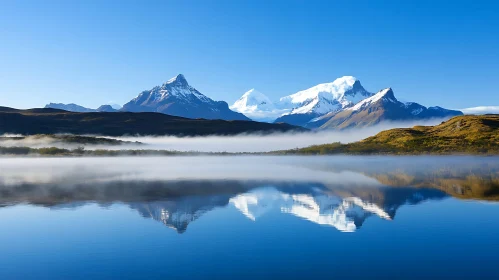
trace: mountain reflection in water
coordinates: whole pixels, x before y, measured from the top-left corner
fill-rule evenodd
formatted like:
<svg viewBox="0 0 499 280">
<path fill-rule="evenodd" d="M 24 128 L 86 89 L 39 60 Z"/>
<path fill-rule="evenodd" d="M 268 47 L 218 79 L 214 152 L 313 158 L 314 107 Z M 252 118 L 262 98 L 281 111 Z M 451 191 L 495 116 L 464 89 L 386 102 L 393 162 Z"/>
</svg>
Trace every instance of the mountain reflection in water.
<svg viewBox="0 0 499 280">
<path fill-rule="evenodd" d="M 385 196 L 382 200 L 370 201 L 355 197 L 343 197 L 334 194 L 325 188 L 311 187 L 307 185 L 302 185 L 297 192 L 287 191 L 285 187 L 266 187 L 256 188 L 248 192 L 232 196 L 228 195 L 190 196 L 167 201 L 144 202 L 140 203 L 136 202 L 128 204 L 131 208 L 137 210 L 144 218 L 152 218 L 181 233 L 185 232 L 189 224 L 208 212 L 218 207 L 234 207 L 250 220 L 255 221 L 263 215 L 269 212 L 276 212 L 292 215 L 320 225 L 333 227 L 341 231 L 348 232 L 354 231 L 362 225 L 367 217 L 376 216 L 386 220 L 392 220 L 397 209 L 404 204 L 416 204 L 428 199 L 440 199 L 446 196 L 439 190 L 406 188 L 398 189 L 390 188 L 376 189 Z"/>
<path fill-rule="evenodd" d="M 181 233 L 185 232 L 190 224 L 205 214 L 217 208 L 233 208 L 254 222 L 268 213 L 294 216 L 322 226 L 332 227 L 344 232 L 358 231 L 368 217 L 378 217 L 385 220 L 393 220 L 398 209 L 403 205 L 420 203 L 427 200 L 437 200 L 449 196 L 485 200 L 497 200 L 499 191 L 499 165 L 496 158 L 453 157 L 217 157 L 181 157 L 177 158 L 52 159 L 1 159 L 0 166 L 4 171 L 0 176 L 0 202 L 3 206 L 25 203 L 55 208 L 76 208 L 91 202 L 105 205 L 120 203 L 127 205 L 146 218 L 152 218 Z"/>
</svg>

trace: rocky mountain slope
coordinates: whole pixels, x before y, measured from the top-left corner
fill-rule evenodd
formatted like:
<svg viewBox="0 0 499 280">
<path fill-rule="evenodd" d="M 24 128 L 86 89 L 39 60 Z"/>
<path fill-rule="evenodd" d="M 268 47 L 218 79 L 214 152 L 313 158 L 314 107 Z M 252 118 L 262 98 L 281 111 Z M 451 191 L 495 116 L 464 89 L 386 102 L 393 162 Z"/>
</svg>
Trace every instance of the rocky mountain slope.
<svg viewBox="0 0 499 280">
<path fill-rule="evenodd" d="M 133 112 L 157 112 L 175 116 L 195 119 L 199 118 L 210 119 L 237 120 L 251 120 L 243 114 L 230 110 L 227 103 L 223 101 L 215 101 L 201 93 L 193 87 L 189 85 L 183 74 L 179 74 L 162 85 L 142 92 L 135 98 L 123 106 L 122 111 Z"/>
<path fill-rule="evenodd" d="M 448 118 L 462 114 L 462 112 L 453 110 L 449 110 L 439 107 L 426 107 L 414 102 L 406 103 L 402 103 L 396 99 L 391 88 L 387 88 L 380 91 L 374 95 L 359 102 L 353 106 L 337 112 L 333 112 L 317 118 L 306 124 L 305 127 L 327 129 L 341 129 L 365 127 L 374 125 L 384 121 L 410 121 L 437 118 Z"/>
<path fill-rule="evenodd" d="M 309 121 L 319 116 L 332 112 L 336 112 L 352 106 L 358 102 L 372 95 L 372 94 L 363 88 L 359 80 L 351 76 L 345 76 L 335 80 L 331 83 L 326 83 L 317 85 L 306 90 L 301 91 L 291 95 L 280 98 L 278 103 L 279 108 L 285 108 L 291 110 L 275 120 L 275 122 L 284 122 L 296 125 L 305 125 Z"/>
</svg>

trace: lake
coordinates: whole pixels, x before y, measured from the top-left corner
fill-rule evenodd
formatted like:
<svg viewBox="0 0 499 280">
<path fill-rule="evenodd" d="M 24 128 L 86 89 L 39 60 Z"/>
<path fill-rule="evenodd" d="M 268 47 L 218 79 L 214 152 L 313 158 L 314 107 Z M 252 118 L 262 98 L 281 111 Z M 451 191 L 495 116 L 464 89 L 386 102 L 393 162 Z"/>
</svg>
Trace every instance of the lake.
<svg viewBox="0 0 499 280">
<path fill-rule="evenodd" d="M 499 158 L 456 156 L 435 157 L 287 156 L 250 156 L 74 158 L 0 158 L 0 279 L 315 279 L 345 278 L 350 279 L 382 278 L 387 279 L 467 279 L 472 278 L 499 279 L 499 216 Z"/>
</svg>

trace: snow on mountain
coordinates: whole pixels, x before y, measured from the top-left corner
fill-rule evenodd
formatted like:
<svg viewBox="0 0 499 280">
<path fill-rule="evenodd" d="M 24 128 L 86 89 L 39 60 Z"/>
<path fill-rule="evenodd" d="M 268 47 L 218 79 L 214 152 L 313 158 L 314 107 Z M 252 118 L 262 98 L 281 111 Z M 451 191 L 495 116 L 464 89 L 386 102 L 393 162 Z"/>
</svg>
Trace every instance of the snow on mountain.
<svg viewBox="0 0 499 280">
<path fill-rule="evenodd" d="M 241 113 L 235 112 L 230 110 L 227 103 L 223 101 L 215 101 L 201 93 L 193 87 L 189 85 L 183 74 L 180 74 L 170 79 L 162 85 L 142 92 L 135 98 L 123 106 L 122 111 L 139 112 L 158 112 L 181 117 L 192 118 L 218 119 L 231 120 L 250 120 Z"/>
<path fill-rule="evenodd" d="M 385 101 L 390 102 L 394 102 L 392 103 L 398 102 L 395 98 L 393 94 L 393 92 L 391 88 L 387 88 L 380 91 L 374 95 L 365 99 L 362 100 L 353 106 L 354 107 L 347 108 L 344 110 L 350 110 L 355 111 L 360 110 L 382 99 Z"/>
<path fill-rule="evenodd" d="M 242 95 L 231 107 L 236 109 L 243 110 L 253 111 L 257 109 L 260 110 L 273 110 L 275 107 L 272 101 L 265 95 L 254 89 L 251 89 Z"/>
<path fill-rule="evenodd" d="M 245 93 L 232 105 L 229 108 L 234 111 L 239 112 L 245 115 L 254 120 L 261 121 L 267 121 L 269 122 L 275 120 L 276 118 L 289 111 L 288 109 L 277 109 L 274 103 L 265 95 L 254 89 L 251 89 Z"/>
<path fill-rule="evenodd" d="M 426 107 L 414 102 L 403 103 L 397 100 L 391 88 L 386 88 L 372 96 L 362 100 L 353 106 L 337 112 L 332 112 L 313 119 L 304 126 L 308 128 L 333 129 L 347 129 L 372 126 L 382 122 L 407 121 L 438 119 L 444 119 L 463 114 L 460 111 L 450 110 L 439 107 Z"/>
<path fill-rule="evenodd" d="M 407 108 L 410 112 L 411 114 L 415 116 L 420 115 L 423 111 L 427 109 L 426 107 L 414 102 L 406 102 L 405 104 L 405 108 Z"/>
<path fill-rule="evenodd" d="M 351 106 L 363 99 L 372 95 L 372 93 L 367 92 L 356 78 L 351 76 L 345 76 L 335 80 L 331 83 L 326 83 L 317 85 L 306 90 L 301 91 L 291 95 L 280 98 L 278 106 L 282 108 L 290 108 L 291 110 L 290 114 L 305 114 L 309 113 L 324 114 L 333 111 L 337 111 Z"/>
<path fill-rule="evenodd" d="M 334 82 L 330 83 L 321 84 L 285 97 L 282 97 L 276 105 L 279 108 L 285 108 L 291 110 L 275 120 L 275 122 L 283 122 L 295 125 L 305 126 L 311 120 L 320 116 L 333 112 L 337 112 L 350 107 L 362 100 L 373 95 L 373 94 L 365 90 L 362 86 L 359 80 L 351 76 L 345 76 L 335 80 Z"/>
</svg>

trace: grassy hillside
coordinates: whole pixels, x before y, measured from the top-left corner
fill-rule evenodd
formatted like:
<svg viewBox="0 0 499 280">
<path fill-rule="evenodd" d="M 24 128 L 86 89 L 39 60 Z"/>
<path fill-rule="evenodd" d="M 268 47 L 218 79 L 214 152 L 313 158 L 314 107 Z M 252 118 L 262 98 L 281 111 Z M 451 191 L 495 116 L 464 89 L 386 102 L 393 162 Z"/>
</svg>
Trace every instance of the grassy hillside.
<svg viewBox="0 0 499 280">
<path fill-rule="evenodd" d="M 300 149 L 278 152 L 285 154 L 388 154 L 447 154 L 454 153 L 477 154 L 499 154 L 499 115 L 472 116 L 468 115 L 466 116 L 458 116 L 440 124 L 435 126 L 418 126 L 411 128 L 402 128 L 383 131 L 374 136 L 365 139 L 359 142 L 348 144 L 334 143 L 322 145 L 318 145 Z"/>
<path fill-rule="evenodd" d="M 231 121 L 219 120 L 191 119 L 150 112 L 141 113 L 121 112 L 116 113 L 100 112 L 80 113 L 54 109 L 41 109 L 19 110 L 11 108 L 0 107 L 0 134 L 20 134 L 24 135 L 68 133 L 73 134 L 87 134 L 111 136 L 136 135 L 168 135 L 191 136 L 216 135 L 232 135 L 244 133 L 262 133 L 296 131 L 305 131 L 306 129 L 300 128 L 287 124 L 274 124 L 249 121 Z"/>
</svg>

